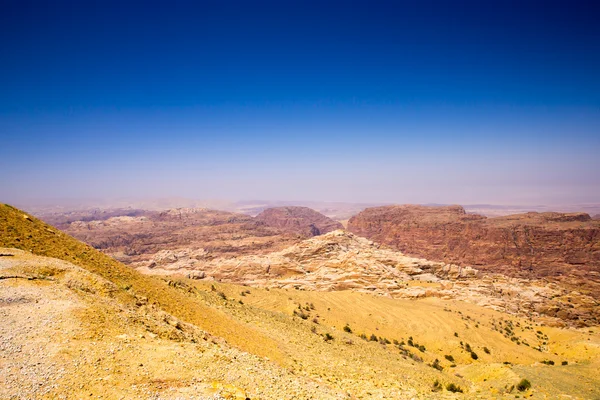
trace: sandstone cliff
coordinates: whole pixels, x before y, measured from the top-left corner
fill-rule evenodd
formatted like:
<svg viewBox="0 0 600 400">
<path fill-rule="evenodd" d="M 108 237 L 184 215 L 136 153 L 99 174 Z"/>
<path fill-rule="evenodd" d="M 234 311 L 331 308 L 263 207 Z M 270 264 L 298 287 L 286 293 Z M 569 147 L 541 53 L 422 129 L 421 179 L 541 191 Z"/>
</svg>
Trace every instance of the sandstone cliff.
<svg viewBox="0 0 600 400">
<path fill-rule="evenodd" d="M 349 220 L 348 230 L 356 234 L 392 246 L 408 254 L 444 262 L 475 266 L 479 269 L 505 273 L 510 276 L 533 277 L 551 277 L 558 280 L 567 280 L 573 283 L 583 283 L 599 295 L 600 281 L 600 222 L 593 221 L 587 213 L 530 213 L 491 218 L 466 213 L 461 206 L 435 207 L 404 205 L 369 208 Z"/>
<path fill-rule="evenodd" d="M 256 220 L 264 223 L 269 226 L 281 229 L 288 232 L 291 232 L 307 236 L 315 236 L 330 232 L 339 229 L 343 229 L 342 224 L 327 217 L 308 207 L 289 206 L 287 207 L 280 207 L 270 208 L 265 210 L 256 216 Z"/>
</svg>

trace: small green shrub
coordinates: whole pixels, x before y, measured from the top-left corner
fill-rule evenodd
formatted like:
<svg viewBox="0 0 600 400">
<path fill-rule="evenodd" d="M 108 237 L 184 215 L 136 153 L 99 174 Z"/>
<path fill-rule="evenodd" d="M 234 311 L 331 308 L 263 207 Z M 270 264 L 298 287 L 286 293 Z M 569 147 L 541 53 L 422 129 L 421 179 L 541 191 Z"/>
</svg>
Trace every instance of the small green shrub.
<svg viewBox="0 0 600 400">
<path fill-rule="evenodd" d="M 301 310 L 296 310 L 298 309 L 294 310 L 293 315 L 297 316 L 304 320 L 308 319 L 309 316 L 310 315 Z"/>
<path fill-rule="evenodd" d="M 523 379 L 516 385 L 517 389 L 521 392 L 525 391 L 531 388 L 531 384 L 527 379 Z"/>
<path fill-rule="evenodd" d="M 391 344 L 391 343 L 387 338 L 381 337 L 380 336 L 379 341 L 380 343 L 385 345 L 387 344 Z"/>
<path fill-rule="evenodd" d="M 334 337 L 328 333 L 325 333 L 323 337 L 324 337 L 325 342 L 334 340 Z"/>
<path fill-rule="evenodd" d="M 371 334 L 370 339 L 369 337 L 369 341 L 373 341 L 377 342 L 378 340 L 377 336 L 375 334 Z"/>
<path fill-rule="evenodd" d="M 470 354 L 472 359 L 476 360 L 478 359 L 478 355 L 474 352 L 472 350 Z"/>
<path fill-rule="evenodd" d="M 440 371 L 444 370 L 443 369 L 443 368 L 440 364 L 438 359 L 435 359 L 433 363 L 429 365 L 431 366 L 431 367 L 436 369 Z"/>
<path fill-rule="evenodd" d="M 346 324 L 343 328 L 344 331 L 348 333 L 352 333 L 352 329 L 350 328 L 348 324 Z"/>
<path fill-rule="evenodd" d="M 445 355 L 445 357 L 444 355 L 445 359 L 451 362 L 454 362 L 455 361 L 452 355 Z"/>
<path fill-rule="evenodd" d="M 483 348 L 483 349 L 486 354 L 491 354 L 491 351 L 486 347 Z"/>
<path fill-rule="evenodd" d="M 447 390 L 454 393 L 463 393 L 463 389 L 459 386 L 454 384 L 455 383 L 450 383 L 446 385 L 446 390 Z"/>
<path fill-rule="evenodd" d="M 568 361 L 562 361 L 562 363 L 561 363 L 563 366 L 568 365 Z"/>
<path fill-rule="evenodd" d="M 433 385 L 432 388 L 432 392 L 438 392 L 442 390 L 442 386 L 438 379 L 436 380 Z"/>
</svg>

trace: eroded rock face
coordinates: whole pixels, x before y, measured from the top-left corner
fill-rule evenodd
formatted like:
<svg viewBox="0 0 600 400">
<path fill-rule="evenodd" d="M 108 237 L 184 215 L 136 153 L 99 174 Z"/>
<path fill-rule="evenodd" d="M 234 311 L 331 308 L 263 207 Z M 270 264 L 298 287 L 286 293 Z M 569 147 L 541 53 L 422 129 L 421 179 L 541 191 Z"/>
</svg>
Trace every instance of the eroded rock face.
<svg viewBox="0 0 600 400">
<path fill-rule="evenodd" d="M 559 280 L 567 280 L 576 285 L 582 284 L 600 298 L 600 280 L 597 275 L 600 271 L 600 222 L 593 221 L 587 213 L 530 213 L 491 218 L 467 214 L 461 206 L 435 207 L 405 205 L 370 208 L 351 218 L 348 224 L 348 230 L 356 234 L 394 247 L 408 254 L 434 260 L 463 265 L 471 265 L 483 270 L 505 273 L 510 276 L 543 278 L 550 277 Z"/>
<path fill-rule="evenodd" d="M 181 248 L 186 254 L 191 252 L 195 258 L 231 257 L 246 254 L 260 254 L 281 249 L 298 242 L 305 237 L 268 226 L 248 215 L 200 208 L 181 208 L 161 212 L 136 210 L 135 212 L 121 211 L 127 215 L 119 215 L 119 212 L 92 213 L 88 215 L 78 214 L 79 220 L 71 221 L 72 218 L 56 217 L 58 224 L 65 232 L 126 263 L 143 262 L 153 259 L 156 265 L 175 262 L 182 257 Z M 89 219 L 97 215 L 108 216 L 97 220 Z"/>
<path fill-rule="evenodd" d="M 280 251 L 262 255 L 249 255 L 226 259 L 222 258 L 211 259 L 204 257 L 203 253 L 184 249 L 158 252 L 148 264 L 138 263 L 133 265 L 144 272 L 169 274 L 174 273 L 192 274 L 200 271 L 208 278 L 252 285 L 271 285 L 316 290 L 342 290 L 351 288 L 363 291 L 393 291 L 404 286 L 404 282 L 414 280 L 430 282 L 438 282 L 442 280 L 459 280 L 477 277 L 478 271 L 472 268 L 409 257 L 395 250 L 384 248 L 369 240 L 341 230 L 337 230 L 326 234 L 306 240 Z"/>
<path fill-rule="evenodd" d="M 262 222 L 268 226 L 278 228 L 288 232 L 296 233 L 306 236 L 315 236 L 323 234 L 339 229 L 344 229 L 341 223 L 333 220 L 318 212 L 307 207 L 290 206 L 288 207 L 280 207 L 270 208 L 265 210 L 256 216 L 256 220 Z"/>
<path fill-rule="evenodd" d="M 500 274 L 483 274 L 474 268 L 406 256 L 402 253 L 340 229 L 326 234 L 308 239 L 282 250 L 262 255 L 248 255 L 232 258 L 207 258 L 201 253 L 183 249 L 158 253 L 148 264 L 138 263 L 132 265 L 141 272 L 155 274 L 179 274 L 195 279 L 208 279 L 252 286 L 321 291 L 351 290 L 398 298 L 412 299 L 430 297 L 468 301 L 482 306 L 523 316 L 542 316 L 548 318 L 548 324 L 581 326 L 597 324 L 600 314 L 599 302 L 587 295 L 566 289 L 560 285 L 540 280 L 507 277 Z"/>
</svg>

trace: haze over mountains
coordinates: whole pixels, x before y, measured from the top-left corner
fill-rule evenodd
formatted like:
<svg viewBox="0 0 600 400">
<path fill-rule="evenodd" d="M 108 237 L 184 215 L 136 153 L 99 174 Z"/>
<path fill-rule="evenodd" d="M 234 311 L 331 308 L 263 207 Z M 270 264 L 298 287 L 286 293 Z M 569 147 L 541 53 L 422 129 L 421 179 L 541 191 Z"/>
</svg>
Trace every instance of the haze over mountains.
<svg viewBox="0 0 600 400">
<path fill-rule="evenodd" d="M 366 208 L 394 204 L 389 202 L 371 203 L 337 202 L 332 201 L 248 200 L 241 201 L 198 199 L 175 197 L 151 198 L 123 198 L 87 199 L 83 198 L 69 199 L 60 199 L 41 201 L 24 201 L 16 203 L 21 207 L 35 214 L 48 214 L 54 212 L 60 213 L 96 209 L 102 210 L 126 208 L 150 210 L 163 210 L 177 208 L 209 208 L 227 211 L 238 212 L 254 216 L 268 208 L 288 206 L 302 206 L 311 208 L 327 216 L 337 220 L 345 220 Z M 583 212 L 593 215 L 600 215 L 600 203 L 586 203 L 584 204 L 540 205 L 517 205 L 471 204 L 462 204 L 467 212 L 490 216 L 498 216 L 522 213 L 531 211 L 544 212 Z M 424 205 L 441 206 L 450 204 L 428 203 Z"/>
</svg>

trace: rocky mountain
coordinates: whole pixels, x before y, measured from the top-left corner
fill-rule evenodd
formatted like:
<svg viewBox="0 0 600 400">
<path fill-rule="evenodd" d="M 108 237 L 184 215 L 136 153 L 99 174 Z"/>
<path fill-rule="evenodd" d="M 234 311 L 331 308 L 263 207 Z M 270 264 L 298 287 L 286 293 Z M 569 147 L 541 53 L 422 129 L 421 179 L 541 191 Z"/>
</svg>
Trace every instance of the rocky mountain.
<svg viewBox="0 0 600 400">
<path fill-rule="evenodd" d="M 597 324 L 600 320 L 600 303 L 591 297 L 541 280 L 506 277 L 501 274 L 483 274 L 471 267 L 432 261 L 407 256 L 402 253 L 341 230 L 338 230 L 305 240 L 281 251 L 260 255 L 249 255 L 232 258 L 219 258 L 207 260 L 195 252 L 182 250 L 160 252 L 147 264 L 139 263 L 131 265 L 146 274 L 172 275 L 184 275 L 190 278 L 232 283 L 257 287 L 320 291 L 337 291 L 350 290 L 361 293 L 371 293 L 393 298 L 442 298 L 448 300 L 459 300 L 517 315 L 543 317 L 548 324 L 561 325 L 588 326 Z"/>
<path fill-rule="evenodd" d="M 149 260 L 163 251 L 178 250 L 193 251 L 196 257 L 207 259 L 222 257 L 232 257 L 248 254 L 257 255 L 279 250 L 298 242 L 302 239 L 341 228 L 341 224 L 315 211 L 305 207 L 281 207 L 263 211 L 260 215 L 254 218 L 249 215 L 201 208 L 182 208 L 159 211 L 128 209 L 91 210 L 43 215 L 42 218 L 56 227 L 126 263 L 137 263 Z"/>
<path fill-rule="evenodd" d="M 342 224 L 327 217 L 307 207 L 290 206 L 280 207 L 270 208 L 263 211 L 256 216 L 256 220 L 262 222 L 268 226 L 277 228 L 287 232 L 295 233 L 306 236 L 317 236 L 338 229 L 343 229 Z"/>
<path fill-rule="evenodd" d="M 56 226 L 73 236 L 126 263 L 148 260 L 160 251 L 182 248 L 197 250 L 207 258 L 232 256 L 243 254 L 259 254 L 280 249 L 297 242 L 304 237 L 268 226 L 248 215 L 201 208 L 180 208 L 162 211 L 132 210 L 127 209 L 107 211 L 103 213 L 96 212 L 43 216 L 49 222 L 55 222 Z M 73 220 L 76 216 L 81 219 Z"/>
<path fill-rule="evenodd" d="M 139 263 L 131 265 L 142 272 L 156 274 L 186 274 L 193 278 L 209 279 L 247 285 L 323 291 L 342 290 L 351 290 L 392 294 L 404 289 L 406 281 L 439 281 L 443 279 L 455 280 L 475 277 L 479 271 L 469 267 L 463 267 L 408 257 L 397 251 L 384 248 L 371 241 L 341 230 L 337 230 L 332 232 L 305 240 L 283 250 L 262 255 L 248 255 L 232 258 L 218 258 L 207 260 L 192 251 L 165 251 L 158 254 L 147 264 Z"/>
<path fill-rule="evenodd" d="M 522 277 L 551 278 L 557 281 L 566 281 L 574 286 L 584 285 L 583 290 L 590 291 L 596 298 L 600 298 L 600 222 L 592 220 L 587 213 L 529 213 L 490 218 L 474 214 L 467 214 L 461 206 L 431 207 L 405 205 L 369 208 L 349 220 L 348 229 L 352 232 L 398 249 L 408 254 L 434 260 L 473 266 L 480 270 L 498 272 L 511 276 Z"/>
<path fill-rule="evenodd" d="M 17 209 L 0 204 L 0 319 L 0 398 L 179 398 L 260 399 L 301 398 L 337 399 L 352 398 L 527 398 L 539 399 L 556 397 L 593 398 L 600 396 L 600 334 L 595 326 L 586 330 L 548 326 L 553 320 L 531 309 L 519 310 L 530 301 L 560 300 L 580 308 L 578 297 L 546 283 L 480 275 L 471 268 L 412 259 L 368 240 L 340 231 L 307 239 L 283 250 L 256 256 L 274 264 L 260 273 L 254 285 L 246 275 L 257 267 L 214 264 L 203 279 L 143 275 L 87 245 Z M 243 285 L 219 282 L 216 273 L 238 279 Z M 360 291 L 361 277 L 375 289 Z M 415 294 L 403 298 L 395 287 Z M 329 279 L 343 284 L 319 285 Z M 350 282 L 359 286 L 344 288 Z M 495 289 L 496 298 L 487 295 Z"/>
</svg>

